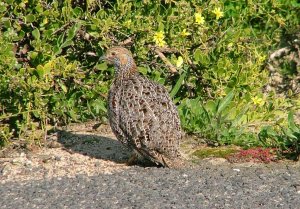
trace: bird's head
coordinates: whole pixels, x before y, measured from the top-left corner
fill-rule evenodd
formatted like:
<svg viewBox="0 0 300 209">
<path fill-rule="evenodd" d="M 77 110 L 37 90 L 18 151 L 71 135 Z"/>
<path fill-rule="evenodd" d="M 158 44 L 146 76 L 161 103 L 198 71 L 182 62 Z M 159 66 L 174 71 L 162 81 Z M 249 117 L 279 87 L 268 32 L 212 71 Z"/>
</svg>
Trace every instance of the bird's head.
<svg viewBox="0 0 300 209">
<path fill-rule="evenodd" d="M 136 72 L 136 65 L 133 58 L 132 53 L 127 49 L 126 48 L 117 46 L 118 47 L 113 47 L 107 50 L 105 54 L 99 59 L 104 60 L 106 60 L 109 64 L 113 64 L 116 70 L 116 75 L 117 77 L 121 76 L 123 77 L 127 75 L 129 75 L 135 72 Z"/>
</svg>

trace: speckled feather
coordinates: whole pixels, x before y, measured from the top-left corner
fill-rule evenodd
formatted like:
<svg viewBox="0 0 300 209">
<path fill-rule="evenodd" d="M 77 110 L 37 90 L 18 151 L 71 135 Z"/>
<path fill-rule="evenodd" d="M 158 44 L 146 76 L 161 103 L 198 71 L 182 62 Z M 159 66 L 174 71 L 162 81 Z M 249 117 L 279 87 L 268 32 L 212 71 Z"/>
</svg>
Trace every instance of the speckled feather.
<svg viewBox="0 0 300 209">
<path fill-rule="evenodd" d="M 161 164 L 167 167 L 179 167 L 182 161 L 180 160 L 181 156 L 179 150 L 179 145 L 182 135 L 179 118 L 176 107 L 172 101 L 168 93 L 164 87 L 146 78 L 138 73 L 132 55 L 127 49 L 120 47 L 113 47 L 106 52 L 106 60 L 115 65 L 116 71 L 115 78 L 109 91 L 108 104 L 108 114 L 111 127 L 118 140 L 127 146 L 135 150 L 143 156 L 148 158 L 156 163 Z"/>
</svg>

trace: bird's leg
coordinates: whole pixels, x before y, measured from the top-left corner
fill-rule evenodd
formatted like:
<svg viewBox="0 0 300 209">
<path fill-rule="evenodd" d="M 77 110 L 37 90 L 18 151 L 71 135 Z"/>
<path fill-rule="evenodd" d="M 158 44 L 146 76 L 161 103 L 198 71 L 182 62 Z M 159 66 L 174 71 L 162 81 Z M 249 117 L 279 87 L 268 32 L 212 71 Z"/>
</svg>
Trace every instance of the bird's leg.
<svg viewBox="0 0 300 209">
<path fill-rule="evenodd" d="M 128 166 L 135 165 L 137 163 L 138 159 L 139 158 L 137 153 L 135 152 L 137 151 L 133 151 L 131 155 L 126 163 Z"/>
</svg>

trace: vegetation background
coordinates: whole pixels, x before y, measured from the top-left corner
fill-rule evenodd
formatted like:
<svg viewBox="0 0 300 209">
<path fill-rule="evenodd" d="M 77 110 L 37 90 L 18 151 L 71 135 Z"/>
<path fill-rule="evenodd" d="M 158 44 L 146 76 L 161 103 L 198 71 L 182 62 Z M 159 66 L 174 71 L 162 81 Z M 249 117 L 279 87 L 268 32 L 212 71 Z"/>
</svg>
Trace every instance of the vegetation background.
<svg viewBox="0 0 300 209">
<path fill-rule="evenodd" d="M 299 101 L 300 65 L 300 2 L 296 0 L 206 0 L 74 0 L 1 0 L 0 6 L 0 146 L 4 146 L 13 143 L 22 142 L 26 145 L 34 143 L 43 143 L 44 136 L 53 126 L 66 124 L 70 122 L 81 122 L 91 119 L 106 121 L 106 96 L 113 77 L 113 68 L 97 60 L 109 46 L 124 45 L 133 52 L 141 73 L 166 86 L 177 105 L 184 130 L 188 133 L 197 135 L 213 146 L 235 144 L 246 148 L 260 146 L 277 148 L 278 154 L 291 156 L 297 159 L 300 152 Z"/>
</svg>

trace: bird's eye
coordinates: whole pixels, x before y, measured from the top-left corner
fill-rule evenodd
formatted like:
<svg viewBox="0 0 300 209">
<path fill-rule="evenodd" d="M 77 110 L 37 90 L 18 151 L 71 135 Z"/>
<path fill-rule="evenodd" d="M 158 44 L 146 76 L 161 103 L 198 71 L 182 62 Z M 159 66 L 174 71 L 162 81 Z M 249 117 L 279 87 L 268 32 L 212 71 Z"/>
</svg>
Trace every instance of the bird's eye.
<svg viewBox="0 0 300 209">
<path fill-rule="evenodd" d="M 117 54 L 115 52 L 111 52 L 111 55 L 114 56 Z"/>
</svg>

